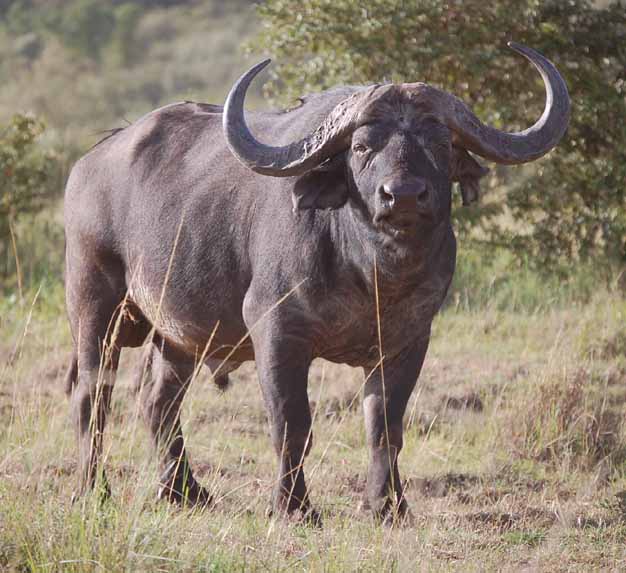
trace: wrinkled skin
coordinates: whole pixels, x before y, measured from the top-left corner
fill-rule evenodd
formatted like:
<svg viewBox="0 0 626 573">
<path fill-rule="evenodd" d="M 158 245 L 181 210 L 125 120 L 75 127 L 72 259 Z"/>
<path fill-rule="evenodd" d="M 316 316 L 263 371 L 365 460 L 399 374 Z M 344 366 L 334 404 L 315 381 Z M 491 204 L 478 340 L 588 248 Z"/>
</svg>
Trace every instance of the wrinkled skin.
<svg viewBox="0 0 626 573">
<path fill-rule="evenodd" d="M 428 346 L 432 319 L 442 304 L 454 272 L 456 245 L 450 220 L 451 186 L 456 180 L 475 193 L 486 170 L 455 142 L 449 129 L 434 115 L 413 105 L 402 86 L 384 86 L 339 153 L 299 177 L 271 178 L 251 172 L 230 153 L 222 132 L 222 108 L 205 104 L 179 103 L 156 110 L 95 146 L 73 169 L 66 188 L 66 286 L 68 311 L 76 352 L 67 378 L 79 447 L 79 495 L 95 485 L 102 436 L 121 348 L 142 345 L 147 336 L 151 344 L 139 382 L 142 410 L 161 464 L 159 497 L 205 505 L 211 499 L 194 478 L 185 451 L 179 416 L 180 405 L 200 358 L 214 371 L 221 386 L 241 362 L 254 359 L 271 424 L 271 439 L 280 464 L 272 504 L 274 512 L 299 513 L 317 523 L 305 482 L 303 462 L 313 443 L 307 385 L 309 366 L 315 357 L 362 367 L 368 376 L 363 401 L 369 458 L 367 502 L 378 519 L 388 521 L 408 515 L 398 467 L 398 456 L 402 448 L 402 421 L 408 400 L 418 378 Z M 308 98 L 299 108 L 275 114 L 249 114 L 247 120 L 260 139 L 285 144 L 304 136 L 348 96 L 361 88 L 342 88 Z"/>
</svg>

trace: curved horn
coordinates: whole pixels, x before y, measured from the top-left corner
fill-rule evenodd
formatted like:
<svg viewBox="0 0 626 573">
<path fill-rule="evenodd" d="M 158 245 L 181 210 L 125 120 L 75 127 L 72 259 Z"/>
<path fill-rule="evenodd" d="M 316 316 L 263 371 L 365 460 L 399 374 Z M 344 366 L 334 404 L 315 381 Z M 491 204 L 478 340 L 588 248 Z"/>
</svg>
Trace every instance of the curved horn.
<svg viewBox="0 0 626 573">
<path fill-rule="evenodd" d="M 271 62 L 269 58 L 251 68 L 236 81 L 229 93 L 223 110 L 223 130 L 230 150 L 242 163 L 255 172 L 267 175 L 281 177 L 297 176 L 309 171 L 331 156 L 348 146 L 347 137 L 354 130 L 356 118 L 356 104 L 358 92 L 350 96 L 335 107 L 318 128 L 299 141 L 282 147 L 275 147 L 259 142 L 252 134 L 246 123 L 244 115 L 244 102 L 247 90 L 253 79 Z"/>
<path fill-rule="evenodd" d="M 552 63 L 533 49 L 511 42 L 508 47 L 521 54 L 534 64 L 542 76 L 546 91 L 546 104 L 543 114 L 533 126 L 521 132 L 507 133 L 483 124 L 461 100 L 452 95 L 422 83 L 407 86 L 434 104 L 441 114 L 444 121 L 455 134 L 459 145 L 485 158 L 498 163 L 517 164 L 535 160 L 549 152 L 561 139 L 569 123 L 570 103 L 567 87 L 563 79 Z M 265 60 L 250 69 L 234 84 L 225 103 L 223 117 L 223 128 L 228 145 L 235 156 L 250 169 L 261 174 L 283 177 L 300 175 L 319 165 L 322 161 L 344 149 L 348 145 L 347 138 L 358 124 L 359 110 L 358 103 L 365 103 L 379 86 L 355 93 L 337 105 L 318 128 L 299 141 L 282 147 L 274 147 L 257 141 L 248 128 L 244 116 L 244 103 L 246 92 L 251 82 L 271 61 Z"/>
<path fill-rule="evenodd" d="M 454 131 L 461 146 L 487 159 L 504 164 L 518 164 L 533 161 L 549 152 L 560 140 L 568 127 L 570 112 L 570 99 L 565 81 L 551 62 L 535 50 L 509 41 L 508 46 L 528 59 L 538 70 L 542 77 L 546 92 L 546 100 L 544 112 L 536 123 L 524 131 L 511 133 L 503 132 L 483 124 L 461 100 L 444 92 L 440 92 L 438 99 L 446 100 L 442 110 L 448 127 Z"/>
</svg>

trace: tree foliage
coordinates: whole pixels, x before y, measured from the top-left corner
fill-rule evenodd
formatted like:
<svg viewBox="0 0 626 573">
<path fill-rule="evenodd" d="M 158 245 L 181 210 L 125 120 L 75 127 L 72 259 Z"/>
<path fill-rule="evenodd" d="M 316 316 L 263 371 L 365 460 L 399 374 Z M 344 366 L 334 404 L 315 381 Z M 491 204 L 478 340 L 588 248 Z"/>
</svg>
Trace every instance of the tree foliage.
<svg viewBox="0 0 626 573">
<path fill-rule="evenodd" d="M 132 63 L 137 51 L 135 34 L 140 20 L 143 14 L 143 8 L 137 4 L 128 2 L 120 5 L 114 10 L 115 26 L 112 36 L 112 42 L 114 53 L 117 59 L 118 64 L 122 66 L 128 66 Z"/>
<path fill-rule="evenodd" d="M 131 59 L 131 52 L 134 47 L 134 32 L 141 15 L 147 9 L 139 2 L 102 2 L 98 0 L 66 0 L 41 4 L 33 0 L 13 0 L 8 5 L 3 17 L 9 33 L 23 37 L 20 41 L 34 37 L 41 43 L 40 34 L 46 34 L 55 36 L 76 55 L 99 61 L 106 48 L 112 44 L 118 62 L 124 65 Z M 32 53 L 31 60 L 39 55 L 40 49 Z"/>
<path fill-rule="evenodd" d="M 473 239 L 512 248 L 520 260 L 526 260 L 544 269 L 566 271 L 573 260 L 594 261 L 607 270 L 626 267 L 626 8 L 623 0 L 599 8 L 586 0 L 500 0 L 492 3 L 481 0 L 371 0 L 367 3 L 348 0 L 270 0 L 258 8 L 264 27 L 253 47 L 261 46 L 276 57 L 269 94 L 283 93 L 287 99 L 338 84 L 382 81 L 426 81 L 462 97 L 482 119 L 503 130 L 524 129 L 540 115 L 543 107 L 541 84 L 533 67 L 505 47 L 510 39 L 539 49 L 555 63 L 566 79 L 572 99 L 572 120 L 566 137 L 551 155 L 527 168 L 497 169 L 481 206 L 455 212 L 458 227 L 472 232 Z"/>
<path fill-rule="evenodd" d="M 124 125 L 160 105 L 182 99 L 221 101 L 245 59 L 239 48 L 243 38 L 250 36 L 256 24 L 251 0 L 109 0 L 0 0 L 0 147 L 7 149 L 12 131 L 7 127 L 16 111 L 28 112 L 46 122 L 46 132 L 32 147 L 30 161 L 46 150 L 54 150 L 53 170 L 36 194 L 31 188 L 31 213 L 24 215 L 29 194 L 14 186 L 15 181 L 4 178 L 0 182 L 3 205 L 7 205 L 7 191 L 15 223 L 13 227 L 20 264 L 23 290 L 40 286 L 42 280 L 56 280 L 62 276 L 63 244 L 62 219 L 59 208 L 65 180 L 73 162 L 101 137 L 103 130 Z M 5 209 L 0 211 L 0 291 L 8 292 L 19 285 L 19 275 L 8 226 L 8 217 Z M 87 31 L 96 29 L 98 34 L 90 36 Z"/>
<path fill-rule="evenodd" d="M 59 20 L 58 29 L 66 45 L 80 53 L 94 59 L 99 57 L 101 48 L 109 41 L 115 27 L 115 17 L 111 6 L 97 0 L 76 0 L 66 10 L 62 12 Z"/>
<path fill-rule="evenodd" d="M 39 137 L 44 129 L 43 124 L 32 116 L 17 114 L 0 130 L 0 255 L 2 259 L 5 278 L 7 271 L 7 261 L 13 251 L 12 237 L 17 219 L 25 214 L 36 212 L 43 206 L 51 191 L 49 183 L 55 171 L 55 159 L 53 154 L 44 150 L 38 142 Z"/>
</svg>

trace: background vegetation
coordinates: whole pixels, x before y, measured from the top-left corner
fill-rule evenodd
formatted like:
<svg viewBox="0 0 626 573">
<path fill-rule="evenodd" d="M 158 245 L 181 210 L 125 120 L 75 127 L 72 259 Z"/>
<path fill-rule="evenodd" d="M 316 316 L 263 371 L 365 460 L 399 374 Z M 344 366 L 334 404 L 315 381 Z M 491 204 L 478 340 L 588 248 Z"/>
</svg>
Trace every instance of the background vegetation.
<svg viewBox="0 0 626 573">
<path fill-rule="evenodd" d="M 32 148 L 23 152 L 46 154 L 53 163 L 41 172 L 19 188 L 12 189 L 14 227 L 24 286 L 37 289 L 43 279 L 51 284 L 62 280 L 62 222 L 59 212 L 64 183 L 72 163 L 101 137 L 104 130 L 124 125 L 160 105 L 183 99 L 220 102 L 225 98 L 229 85 L 247 64 L 239 44 L 253 32 L 254 13 L 252 1 L 206 2 L 179 0 L 104 2 L 97 0 L 5 0 L 0 7 L 0 121 L 9 129 L 6 135 L 0 130 L 0 146 L 5 146 L 8 154 L 14 155 L 11 123 L 16 112 L 28 114 L 37 126 L 37 151 Z M 19 283 L 16 262 L 4 220 L 0 225 L 0 290 L 10 295 Z M 37 197 L 37 202 L 27 206 L 26 194 Z M 18 215 L 27 211 L 31 214 L 20 223 Z M 26 210 L 19 209 L 14 197 L 21 195 L 20 203 Z M 14 184 L 6 181 L 3 185 L 7 189 Z M 45 213 L 34 214 L 45 206 Z"/>
<path fill-rule="evenodd" d="M 626 569 L 626 301 L 626 7 L 623 1 L 534 1 L 269 0 L 256 7 L 249 0 L 0 0 L 0 461 L 0 569 L 21 571 L 152 570 L 414 570 L 417 563 L 434 570 L 536 569 L 555 570 Z M 454 285 L 445 309 L 434 325 L 432 349 L 409 409 L 402 463 L 417 526 L 384 532 L 373 527 L 360 505 L 367 459 L 359 405 L 363 374 L 344 367 L 316 362 L 311 375 L 311 398 L 315 405 L 315 446 L 308 464 L 313 495 L 325 516 L 326 528 L 321 533 L 266 519 L 265 508 L 275 469 L 259 392 L 251 391 L 255 373 L 251 364 L 236 372 L 234 387 L 225 397 L 213 390 L 204 374 L 195 383 L 183 412 L 192 460 L 200 478 L 217 494 L 218 506 L 206 515 L 153 503 L 156 473 L 129 385 L 139 351 L 125 355 L 107 434 L 106 457 L 115 497 L 104 508 L 92 499 L 73 506 L 68 502 L 74 483 L 75 447 L 61 380 L 70 355 L 63 301 L 62 188 L 72 163 L 108 129 L 132 121 L 158 105 L 181 99 L 221 103 L 233 79 L 250 63 L 268 55 L 275 57 L 266 95 L 282 106 L 305 93 L 341 83 L 426 80 L 462 96 L 484 120 L 506 129 L 524 128 L 541 113 L 542 89 L 532 68 L 504 47 L 510 38 L 540 49 L 557 64 L 569 84 L 573 104 L 571 129 L 557 150 L 532 166 L 494 169 L 479 206 L 454 209 L 461 249 Z M 251 103 L 262 104 L 259 90 Z"/>
<path fill-rule="evenodd" d="M 626 10 L 623 0 L 608 2 L 537 0 L 485 2 L 377 0 L 364 4 L 347 0 L 268 0 L 255 11 L 250 0 L 228 2 L 192 1 L 5 0 L 0 8 L 0 78 L 0 121 L 9 122 L 16 112 L 34 114 L 33 120 L 48 127 L 39 144 L 48 153 L 47 182 L 33 178 L 38 207 L 44 206 L 44 195 L 57 204 L 69 166 L 106 129 L 124 124 L 158 105 L 182 98 L 222 102 L 229 84 L 246 65 L 240 44 L 248 38 L 248 55 L 257 58 L 268 53 L 275 57 L 267 93 L 281 103 L 291 102 L 302 94 L 339 84 L 426 79 L 463 97 L 486 121 L 505 129 L 523 129 L 541 113 L 543 99 L 536 71 L 504 47 L 510 38 L 538 48 L 552 58 L 566 77 L 572 96 L 572 122 L 566 138 L 551 155 L 526 168 L 494 168 L 479 206 L 455 210 L 456 225 L 465 246 L 483 254 L 484 262 L 495 256 L 571 283 L 582 267 L 607 284 L 620 279 L 626 264 L 626 123 L 618 119 L 626 116 Z M 5 287 L 14 288 L 18 282 L 15 261 L 5 225 L 0 224 L 0 251 Z M 26 284 L 38 283 L 48 272 L 58 279 L 60 267 L 30 263 L 33 274 L 24 278 Z M 18 250 L 33 248 L 29 230 L 16 227 Z M 13 218 L 20 212 L 14 199 Z"/>
</svg>

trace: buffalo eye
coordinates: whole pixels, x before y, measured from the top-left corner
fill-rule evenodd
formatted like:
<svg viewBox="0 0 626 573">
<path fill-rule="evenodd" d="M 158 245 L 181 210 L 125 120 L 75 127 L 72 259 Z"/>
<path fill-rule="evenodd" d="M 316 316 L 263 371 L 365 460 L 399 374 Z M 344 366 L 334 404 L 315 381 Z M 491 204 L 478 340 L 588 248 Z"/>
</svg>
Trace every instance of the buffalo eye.
<svg viewBox="0 0 626 573">
<path fill-rule="evenodd" d="M 357 154 L 358 155 L 363 155 L 368 152 L 368 149 L 364 144 L 360 143 L 355 143 L 352 148 L 353 152 Z"/>
</svg>

